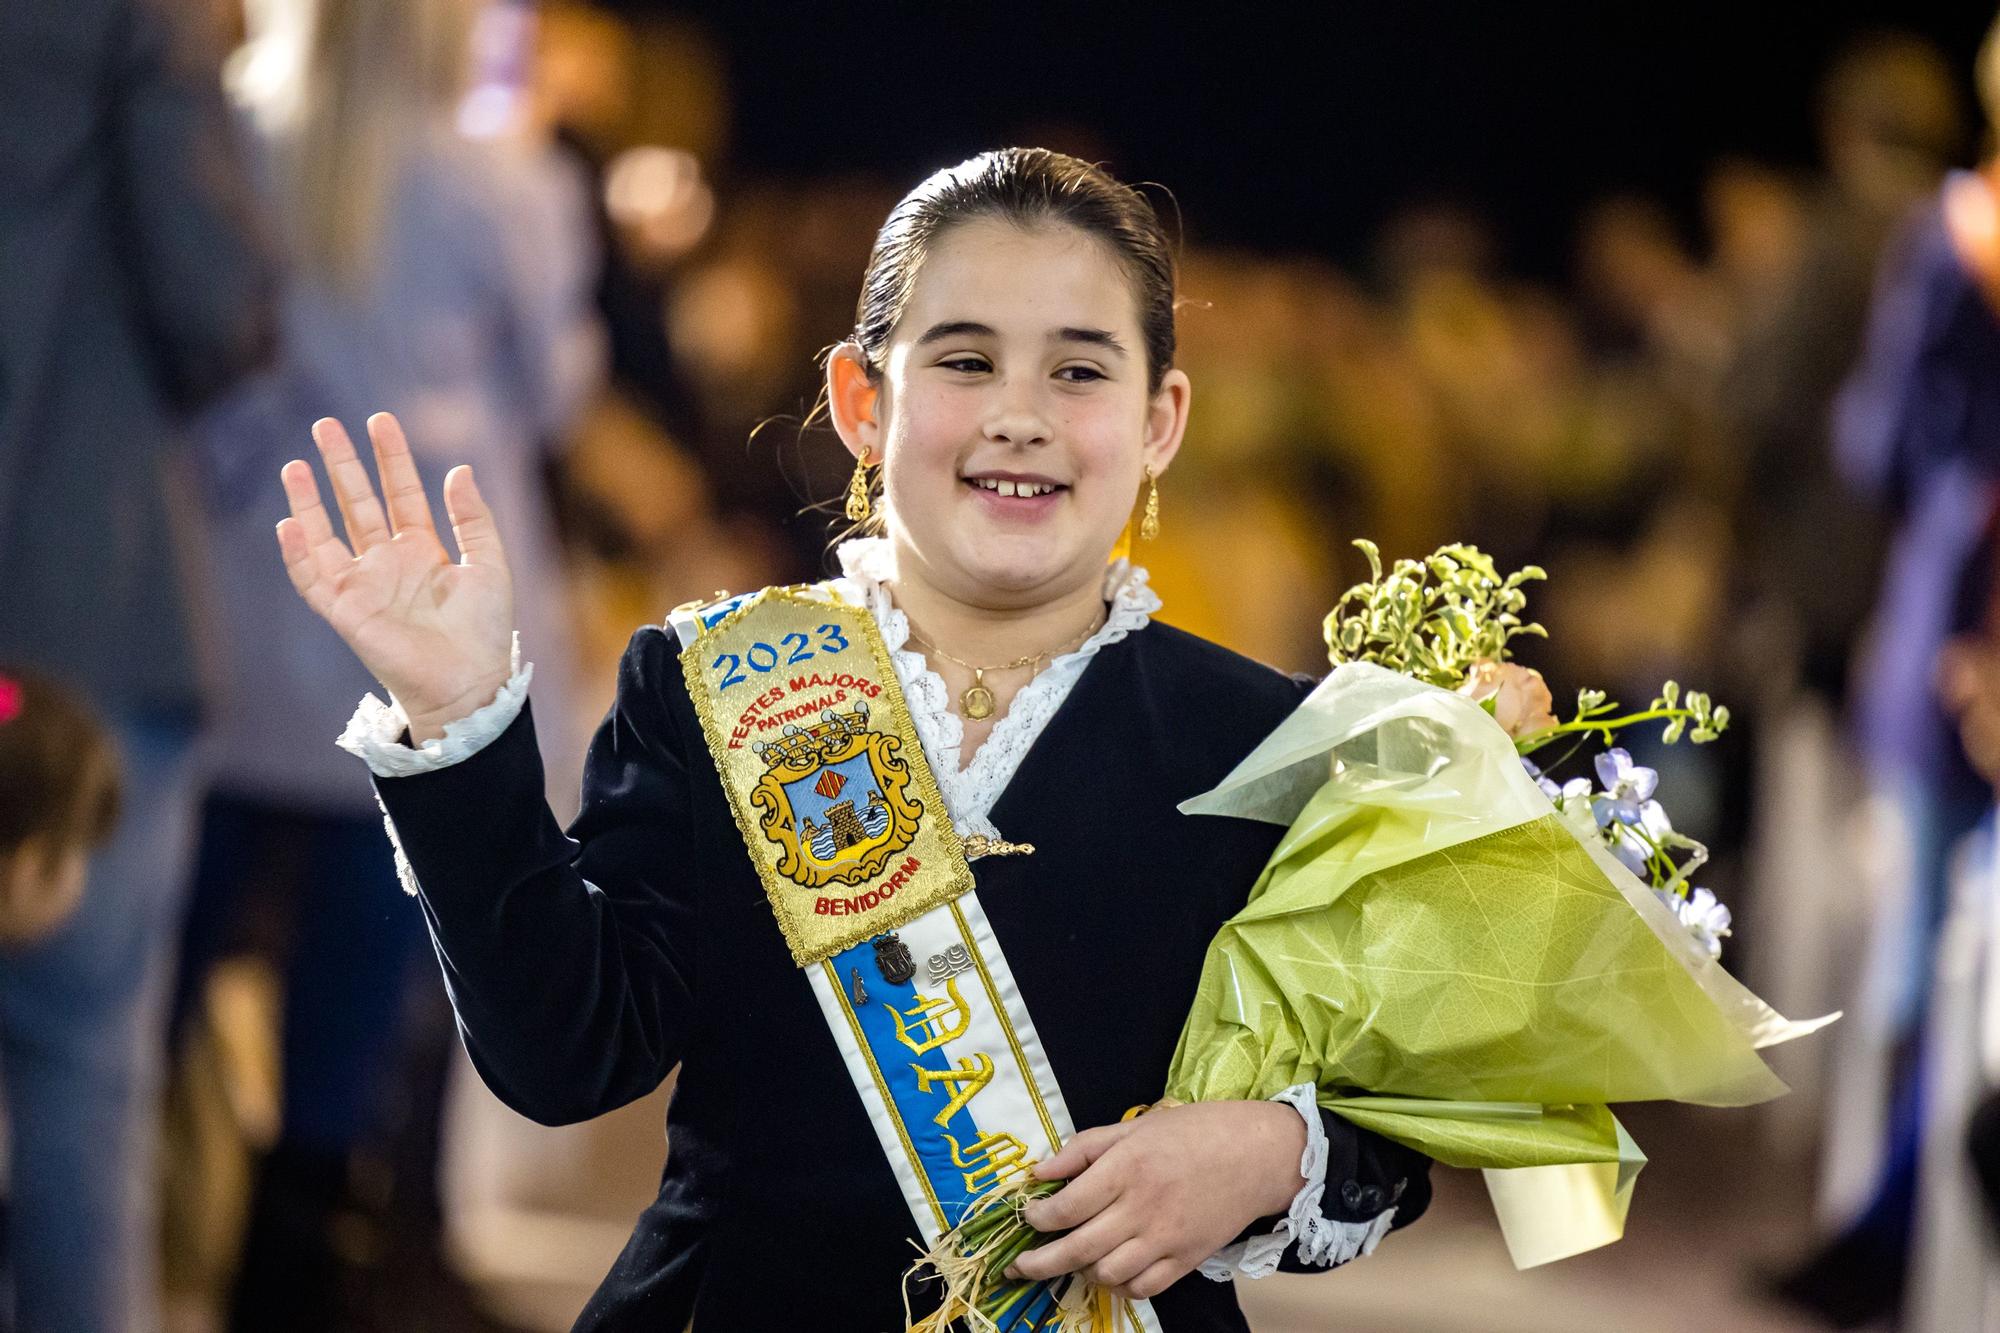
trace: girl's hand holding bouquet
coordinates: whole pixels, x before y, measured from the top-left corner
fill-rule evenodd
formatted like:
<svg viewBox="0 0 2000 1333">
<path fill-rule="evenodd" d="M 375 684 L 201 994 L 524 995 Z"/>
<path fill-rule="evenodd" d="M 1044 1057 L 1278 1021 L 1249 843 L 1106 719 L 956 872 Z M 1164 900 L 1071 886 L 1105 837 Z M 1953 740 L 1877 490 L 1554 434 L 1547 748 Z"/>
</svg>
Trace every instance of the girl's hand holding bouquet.
<svg viewBox="0 0 2000 1333">
<path fill-rule="evenodd" d="M 1258 1219 L 1284 1213 L 1303 1183 L 1299 1168 L 1306 1142 L 1302 1119 L 1289 1105 L 1265 1101 L 1226 1101 L 1160 1108 L 1117 1124 L 1085 1130 L 1034 1169 L 1039 1179 L 1068 1182 L 1059 1191 L 1026 1204 L 1022 1218 L 1039 1233 L 1067 1233 L 1019 1256 L 1008 1276 L 1039 1281 L 1074 1272 L 1122 1296 L 1150 1298 L 1193 1270 Z"/>
</svg>

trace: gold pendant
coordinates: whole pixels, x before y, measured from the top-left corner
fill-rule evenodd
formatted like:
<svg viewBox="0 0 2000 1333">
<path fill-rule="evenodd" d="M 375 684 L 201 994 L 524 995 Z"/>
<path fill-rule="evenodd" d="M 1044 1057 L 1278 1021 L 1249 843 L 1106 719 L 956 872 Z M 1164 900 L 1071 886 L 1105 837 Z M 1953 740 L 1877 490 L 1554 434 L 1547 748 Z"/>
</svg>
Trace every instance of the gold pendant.
<svg viewBox="0 0 2000 1333">
<path fill-rule="evenodd" d="M 973 684 L 961 693 L 960 702 L 962 715 L 969 720 L 980 721 L 993 715 L 995 704 L 994 694 L 983 685 L 983 671 L 975 670 L 975 679 Z"/>
</svg>

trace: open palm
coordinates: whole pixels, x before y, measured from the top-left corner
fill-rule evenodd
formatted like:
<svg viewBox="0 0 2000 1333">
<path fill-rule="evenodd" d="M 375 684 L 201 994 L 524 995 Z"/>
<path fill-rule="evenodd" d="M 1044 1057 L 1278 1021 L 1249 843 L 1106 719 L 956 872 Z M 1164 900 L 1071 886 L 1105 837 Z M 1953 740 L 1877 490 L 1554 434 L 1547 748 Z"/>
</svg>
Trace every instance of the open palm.
<svg viewBox="0 0 2000 1333">
<path fill-rule="evenodd" d="M 442 723 L 466 716 L 489 701 L 509 676 L 513 613 L 512 581 L 497 528 L 467 466 L 454 467 L 444 481 L 445 502 L 461 560 L 453 562 L 440 539 L 407 442 L 394 416 L 380 412 L 367 421 L 384 495 L 380 499 L 344 428 L 330 417 L 315 424 L 313 431 L 351 546 L 335 534 L 310 464 L 295 458 L 280 472 L 291 513 L 277 525 L 277 538 L 291 582 L 313 611 L 327 621 L 403 708 L 417 743 L 442 734 Z"/>
</svg>

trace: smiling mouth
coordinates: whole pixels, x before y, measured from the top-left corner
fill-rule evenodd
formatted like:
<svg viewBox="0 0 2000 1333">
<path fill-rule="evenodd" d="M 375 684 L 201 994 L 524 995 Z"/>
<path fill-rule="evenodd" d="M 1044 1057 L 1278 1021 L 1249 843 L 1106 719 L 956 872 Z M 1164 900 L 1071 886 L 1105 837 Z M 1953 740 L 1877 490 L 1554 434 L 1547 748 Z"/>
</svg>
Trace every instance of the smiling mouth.
<svg viewBox="0 0 2000 1333">
<path fill-rule="evenodd" d="M 1035 498 L 1069 488 L 1053 482 L 1018 480 L 988 477 L 969 477 L 964 479 L 968 485 L 1006 498 Z"/>
</svg>

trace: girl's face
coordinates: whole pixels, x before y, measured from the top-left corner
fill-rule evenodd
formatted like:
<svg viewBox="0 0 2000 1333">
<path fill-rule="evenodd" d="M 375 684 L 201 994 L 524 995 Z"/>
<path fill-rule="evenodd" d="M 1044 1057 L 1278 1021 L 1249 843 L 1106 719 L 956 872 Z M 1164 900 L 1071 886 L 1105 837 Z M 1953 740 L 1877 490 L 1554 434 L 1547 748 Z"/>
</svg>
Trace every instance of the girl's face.
<svg viewBox="0 0 2000 1333">
<path fill-rule="evenodd" d="M 837 352 L 829 371 L 835 422 L 850 450 L 883 464 L 888 528 L 903 577 L 919 577 L 962 603 L 998 609 L 1032 607 L 1095 582 L 1133 509 L 1145 467 L 1164 473 L 1185 428 L 1189 389 L 1184 373 L 1169 370 L 1158 392 L 1151 392 L 1133 282 L 1106 244 L 1065 223 L 1025 228 L 1003 220 L 982 219 L 951 227 L 934 241 L 885 353 L 882 377 L 871 386 L 851 345 Z"/>
</svg>

